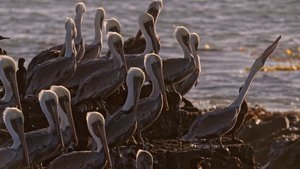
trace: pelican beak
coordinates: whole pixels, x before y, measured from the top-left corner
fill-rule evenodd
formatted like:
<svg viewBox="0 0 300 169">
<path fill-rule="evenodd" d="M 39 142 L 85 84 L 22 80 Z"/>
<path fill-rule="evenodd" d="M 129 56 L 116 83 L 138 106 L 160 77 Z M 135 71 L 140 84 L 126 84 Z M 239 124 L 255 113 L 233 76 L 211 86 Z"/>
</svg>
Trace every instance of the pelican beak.
<svg viewBox="0 0 300 169">
<path fill-rule="evenodd" d="M 164 78 L 161 65 L 158 63 L 154 63 L 152 66 L 153 71 L 155 75 L 158 79 L 161 91 L 161 92 L 163 99 L 163 106 L 165 111 L 168 111 L 169 109 L 169 107 L 167 99 L 166 90 L 164 80 Z"/>
<path fill-rule="evenodd" d="M 266 60 L 271 54 L 275 49 L 277 47 L 278 43 L 281 38 L 281 36 L 280 36 L 269 46 L 268 47 L 263 53 L 260 57 L 262 58 L 262 60 L 263 64 L 264 64 Z"/>
<path fill-rule="evenodd" d="M 144 82 L 144 79 L 140 77 L 135 77 L 134 80 L 133 84 L 134 86 L 134 100 L 135 98 L 134 103 L 135 107 L 134 105 L 134 111 L 136 111 L 138 101 L 139 101 L 141 91 L 143 82 Z"/>
<path fill-rule="evenodd" d="M 154 28 L 154 23 L 150 21 L 146 23 L 145 22 L 144 26 L 146 30 L 150 36 L 152 42 L 153 50 L 154 50 L 153 52 L 157 54 L 158 54 L 158 43 L 156 35 Z"/>
<path fill-rule="evenodd" d="M 64 110 L 67 114 L 68 120 L 71 126 L 73 137 L 73 141 L 75 144 L 76 146 L 78 143 L 78 139 L 76 129 L 73 118 L 71 104 L 69 101 L 69 100 L 66 95 L 63 100 L 62 98 L 63 104 L 61 105 L 64 105 L 64 109 L 63 107 Z"/>
<path fill-rule="evenodd" d="M 121 42 L 115 42 L 114 45 L 116 50 L 120 55 L 126 70 L 127 73 L 128 70 L 125 58 L 124 51 L 124 47 L 123 42 L 119 41 Z"/>
<path fill-rule="evenodd" d="M 104 17 L 101 17 L 100 20 L 100 29 L 102 30 L 103 29 L 103 25 Z"/>
<path fill-rule="evenodd" d="M 59 118 L 58 116 L 57 105 L 53 99 L 52 100 L 48 100 L 45 102 L 46 104 L 47 109 L 51 112 L 52 117 L 55 124 L 56 132 L 61 145 L 61 149 L 64 149 L 64 143 L 61 130 L 60 127 Z"/>
<path fill-rule="evenodd" d="M 24 133 L 24 129 L 23 122 L 21 118 L 18 118 L 11 120 L 11 123 L 14 129 L 17 133 L 19 136 L 23 149 L 25 164 L 25 168 L 29 168 L 30 164 L 30 162 L 28 152 L 26 141 Z"/>
<path fill-rule="evenodd" d="M 183 42 L 188 49 L 191 54 L 190 40 L 190 39 L 189 35 L 184 35 L 186 36 L 182 36 L 182 38 Z"/>
<path fill-rule="evenodd" d="M 105 127 L 104 125 L 97 124 L 97 129 L 100 134 L 100 136 L 99 136 L 103 145 L 104 152 L 106 156 L 106 158 L 108 162 L 108 168 L 111 169 L 112 169 L 112 164 L 109 152 L 109 150 L 106 136 Z"/>
<path fill-rule="evenodd" d="M 18 109 L 22 111 L 21 103 L 20 101 L 20 97 L 18 89 L 17 79 L 16 78 L 16 74 L 13 68 L 14 67 L 9 66 L 9 67 L 4 68 L 5 74 L 9 75 L 8 76 L 8 80 L 11 82 L 14 95 L 16 106 Z"/>
</svg>

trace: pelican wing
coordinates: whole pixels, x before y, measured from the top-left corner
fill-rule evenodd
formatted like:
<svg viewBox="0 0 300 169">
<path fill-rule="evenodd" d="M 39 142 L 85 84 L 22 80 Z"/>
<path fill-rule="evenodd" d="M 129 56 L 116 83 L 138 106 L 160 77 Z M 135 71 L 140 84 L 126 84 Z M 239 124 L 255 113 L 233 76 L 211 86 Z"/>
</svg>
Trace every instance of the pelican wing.
<svg viewBox="0 0 300 169">
<path fill-rule="evenodd" d="M 21 168 L 23 161 L 23 154 L 21 150 L 20 152 L 21 147 L 16 150 L 11 148 L 1 148 L 0 151 L 0 168 Z"/>
<path fill-rule="evenodd" d="M 89 60 L 93 59 L 98 58 L 101 53 L 101 41 L 99 44 L 95 45 L 86 45 L 85 48 L 85 53 L 82 59 L 83 60 Z"/>
<path fill-rule="evenodd" d="M 195 119 L 189 130 L 188 135 L 201 138 L 201 137 L 210 136 L 217 136 L 221 134 L 225 134 L 227 132 L 233 127 L 232 122 L 236 119 L 235 117 L 237 109 L 232 107 L 226 107 L 226 108 L 205 114 Z"/>
<path fill-rule="evenodd" d="M 64 85 L 68 88 L 73 88 L 79 85 L 82 81 L 93 73 L 97 72 L 98 71 L 103 71 L 112 69 L 114 65 L 113 62 L 113 61 L 106 57 L 100 57 L 100 58 L 93 60 L 89 60 L 82 62 L 79 63 L 74 74 L 71 79 L 67 81 Z"/>
<path fill-rule="evenodd" d="M 104 99 L 109 96 L 121 86 L 126 77 L 126 70 L 122 67 L 123 68 L 118 68 L 104 72 L 96 72 L 91 75 L 84 80 L 79 86 L 77 93 L 74 99 L 75 104 L 81 101 L 88 99 L 93 99 L 97 97 L 101 97 L 101 99 Z"/>
<path fill-rule="evenodd" d="M 192 88 L 197 82 L 199 75 L 199 71 L 198 69 L 194 69 L 196 70 L 194 71 L 186 78 L 182 81 L 178 83 L 175 84 L 175 89 L 182 95 L 184 95 L 189 92 Z"/>
<path fill-rule="evenodd" d="M 52 59 L 59 57 L 60 53 L 60 50 L 57 50 L 50 49 L 43 51 L 39 53 L 39 54 L 34 57 L 33 58 L 30 62 L 27 68 L 28 73 L 29 72 L 36 66 L 39 64 L 43 63 Z"/>
<path fill-rule="evenodd" d="M 193 59 L 187 58 L 172 58 L 170 59 L 164 59 L 163 62 L 163 71 L 165 82 L 168 84 L 181 81 L 187 77 L 189 75 L 195 70 L 195 65 Z"/>
<path fill-rule="evenodd" d="M 56 85 L 63 84 L 63 82 L 72 76 L 76 68 L 76 61 L 74 56 L 70 57 L 72 58 L 60 57 L 62 58 L 53 59 L 51 60 L 38 65 L 28 74 L 25 87 L 26 94 L 34 94 L 38 92 L 42 89 L 48 88 L 52 85 Z"/>
<path fill-rule="evenodd" d="M 100 153 L 96 152 L 84 151 L 81 151 L 77 152 L 73 152 L 66 154 L 64 154 L 58 157 L 49 164 L 48 169 L 96 169 L 103 168 L 105 165 L 105 157 L 103 151 L 100 151 Z"/>
<path fill-rule="evenodd" d="M 138 126 L 138 130 L 142 131 L 143 130 L 150 126 L 159 116 L 161 112 L 162 108 L 162 101 L 161 97 L 155 99 L 147 98 L 142 99 L 138 104 L 136 112 L 137 116 Z"/>
</svg>

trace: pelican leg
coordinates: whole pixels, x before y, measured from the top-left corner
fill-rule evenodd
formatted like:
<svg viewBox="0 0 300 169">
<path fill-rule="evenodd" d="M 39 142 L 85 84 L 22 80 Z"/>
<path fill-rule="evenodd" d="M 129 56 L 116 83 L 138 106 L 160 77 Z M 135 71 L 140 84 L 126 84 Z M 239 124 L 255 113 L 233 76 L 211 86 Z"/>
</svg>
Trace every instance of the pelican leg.
<svg viewBox="0 0 300 169">
<path fill-rule="evenodd" d="M 232 138 L 233 143 L 234 142 L 243 143 L 243 141 L 242 140 L 237 138 L 236 136 L 235 138 L 235 133 L 234 132 L 231 134 Z"/>
<path fill-rule="evenodd" d="M 138 138 L 138 142 L 142 143 L 143 144 L 146 142 L 143 140 L 141 132 L 139 131 L 137 136 Z"/>
</svg>

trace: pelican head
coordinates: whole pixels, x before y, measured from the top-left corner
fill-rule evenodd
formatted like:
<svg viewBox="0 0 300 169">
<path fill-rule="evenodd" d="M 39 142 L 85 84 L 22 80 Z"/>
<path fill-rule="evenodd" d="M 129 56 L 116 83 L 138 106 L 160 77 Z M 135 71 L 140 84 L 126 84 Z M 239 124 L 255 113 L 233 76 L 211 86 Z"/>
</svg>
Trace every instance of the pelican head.
<svg viewBox="0 0 300 169">
<path fill-rule="evenodd" d="M 105 120 L 103 116 L 103 115 L 98 112 L 88 112 L 86 117 L 88 128 L 89 131 L 95 141 L 96 141 L 97 145 L 97 152 L 100 152 L 101 149 L 103 144 L 104 151 L 110 167 L 111 168 L 112 164 L 110 158 L 109 152 L 106 135 L 105 128 Z M 102 141 L 102 145 L 101 143 Z"/>
<path fill-rule="evenodd" d="M 73 40 L 77 35 L 77 31 L 75 25 L 75 23 L 73 19 L 67 17 L 65 24 L 65 27 L 66 31 L 71 30 L 71 36 Z"/>
<path fill-rule="evenodd" d="M 2 99 L 3 102 L 10 102 L 13 98 L 15 99 L 16 107 L 20 109 L 21 111 L 21 105 L 20 98 L 19 94 L 17 81 L 16 76 L 16 71 L 17 67 L 15 62 L 10 56 L 4 55 L 0 55 L 0 73 L 1 81 L 2 81 L 5 88 L 5 94 L 3 98 Z"/>
<path fill-rule="evenodd" d="M 136 155 L 136 169 L 153 169 L 153 158 L 152 154 L 147 151 L 139 149 Z"/>
<path fill-rule="evenodd" d="M 159 90 L 160 88 L 160 93 L 162 94 L 163 98 L 163 102 L 165 110 L 167 111 L 169 107 L 168 104 L 166 93 L 166 92 L 163 75 L 162 68 L 162 62 L 161 57 L 154 53 L 150 53 L 145 55 L 144 63 L 146 70 L 150 77 L 153 76 L 158 80 Z M 153 90 L 152 92 L 154 92 Z"/>
<path fill-rule="evenodd" d="M 56 133 L 61 144 L 61 148 L 63 149 L 64 148 L 64 144 L 62 135 L 59 123 L 58 111 L 57 110 L 58 100 L 57 96 L 53 91 L 49 90 L 41 90 L 38 97 L 40 105 L 40 106 L 46 117 L 49 123 L 49 132 L 54 132 L 52 131 L 56 130 Z"/>
<path fill-rule="evenodd" d="M 100 27 L 98 28 L 102 29 L 103 25 L 103 21 L 105 16 L 105 10 L 101 7 L 97 8 L 96 7 L 95 22 L 95 27 L 98 27 L 99 24 Z"/>
<path fill-rule="evenodd" d="M 106 20 L 106 24 L 105 28 L 106 26 L 106 30 L 107 34 L 109 32 L 116 32 L 120 34 L 121 30 L 120 29 L 121 26 L 119 21 L 115 18 L 110 18 L 112 19 L 108 19 Z"/>
<path fill-rule="evenodd" d="M 177 41 L 183 49 L 185 53 L 191 53 L 190 42 L 190 34 L 188 30 L 188 29 L 183 26 L 177 26 L 175 30 L 175 37 Z"/>
<path fill-rule="evenodd" d="M 148 13 L 153 16 L 155 22 L 157 19 L 157 17 L 161 11 L 163 7 L 163 1 L 161 0 L 156 0 L 152 2 L 151 2 L 148 8 L 147 13 Z"/>
<path fill-rule="evenodd" d="M 76 144 L 78 144 L 78 139 L 72 113 L 71 102 L 71 95 L 68 89 L 63 86 L 56 86 L 52 85 L 50 89 L 52 91 L 57 94 L 59 104 L 58 105 L 58 113 L 61 120 L 61 126 L 63 129 L 67 126 L 62 126 L 62 124 L 66 125 L 70 125 L 70 126 L 72 130 L 73 138 L 73 142 Z"/>
<path fill-rule="evenodd" d="M 275 49 L 277 47 L 278 43 L 281 38 L 281 36 L 280 36 L 269 46 L 268 47 L 263 53 L 262 55 L 257 58 L 251 68 L 252 70 L 253 68 L 256 69 L 256 68 L 259 69 L 264 66 L 265 62 L 267 59 Z"/>
<path fill-rule="evenodd" d="M 76 14 L 81 14 L 81 15 L 86 12 L 86 7 L 84 3 L 82 2 L 78 2 L 75 7 L 75 10 Z"/>
<path fill-rule="evenodd" d="M 191 33 L 190 36 L 190 41 L 191 43 L 190 44 L 193 57 L 194 55 L 194 60 L 196 64 L 196 66 L 201 72 L 200 59 L 198 55 L 197 56 L 198 47 L 200 42 L 200 38 L 198 34 L 196 33 Z"/>
<path fill-rule="evenodd" d="M 26 141 L 24 134 L 24 118 L 23 113 L 19 110 L 20 109 L 7 107 L 4 111 L 3 115 L 3 119 L 7 129 L 12 137 L 13 141 L 13 146 L 12 144 L 11 148 L 18 149 L 20 145 L 22 145 L 24 154 L 24 158 L 26 163 L 26 166 L 29 166 L 30 164 L 28 153 L 28 151 Z"/>
<path fill-rule="evenodd" d="M 125 65 L 127 71 L 127 68 L 124 53 L 124 42 L 122 37 L 119 33 L 113 32 L 108 32 L 107 39 L 108 46 L 109 48 L 112 52 L 112 56 L 115 57 L 115 55 L 118 55 L 120 59 L 119 62 L 120 60 L 121 65 Z"/>
<path fill-rule="evenodd" d="M 137 110 L 136 109 L 137 103 L 138 102 L 142 86 L 145 80 L 145 75 L 143 71 L 139 68 L 135 67 L 131 67 L 128 72 L 127 76 L 126 81 L 128 88 L 128 95 L 125 103 L 123 107 L 123 110 L 128 110 L 133 107 L 133 111 Z"/>
<path fill-rule="evenodd" d="M 146 41 L 149 39 L 153 43 L 148 43 L 145 45 L 150 44 L 154 45 L 152 46 L 154 53 L 158 53 L 158 49 L 156 39 L 156 34 L 154 24 L 154 19 L 151 15 L 147 13 L 144 13 L 139 16 L 139 26 L 141 30 L 141 31 L 145 37 Z M 147 47 L 146 45 L 146 50 L 148 50 Z"/>
</svg>

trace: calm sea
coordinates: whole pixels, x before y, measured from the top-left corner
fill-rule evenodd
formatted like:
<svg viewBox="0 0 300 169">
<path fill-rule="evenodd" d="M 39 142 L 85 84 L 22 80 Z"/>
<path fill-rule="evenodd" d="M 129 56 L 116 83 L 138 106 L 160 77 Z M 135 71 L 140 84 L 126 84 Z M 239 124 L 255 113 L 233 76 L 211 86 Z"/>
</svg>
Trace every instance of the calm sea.
<svg viewBox="0 0 300 169">
<path fill-rule="evenodd" d="M 201 37 L 200 51 L 202 70 L 197 87 L 193 88 L 188 95 L 188 98 L 193 99 L 199 108 L 206 108 L 216 105 L 226 105 L 238 95 L 238 88 L 244 81 L 247 75 L 247 70 L 255 59 L 277 36 L 282 35 L 279 46 L 271 58 L 267 61 L 266 66 L 285 66 L 298 65 L 300 56 L 300 0 L 223 0 L 219 1 L 205 0 L 165 0 L 163 10 L 157 22 L 157 31 L 161 40 L 161 57 L 182 57 L 182 52 L 173 35 L 176 25 L 184 25 L 192 32 L 198 32 Z M 26 64 L 40 51 L 57 44 L 64 43 L 64 22 L 67 17 L 74 17 L 74 7 L 77 1 L 69 1 L 54 0 L 50 1 L 38 0 L 0 0 L 0 35 L 9 36 L 12 40 L 1 41 L 0 46 L 4 48 L 15 58 L 23 57 L 27 59 Z M 259 72 L 256 77 L 246 97 L 252 105 L 258 104 L 272 111 L 299 111 L 300 77 L 300 71 L 274 71 L 270 72 Z M 90 43 L 94 35 L 93 21 L 96 7 L 105 7 L 107 18 L 116 17 L 121 22 L 123 34 L 126 38 L 133 35 L 138 29 L 137 19 L 139 14 L 147 9 L 150 0 L 86 0 L 87 11 L 84 17 L 82 29 L 85 42 Z M 108 48 L 105 44 L 103 52 Z"/>
</svg>

